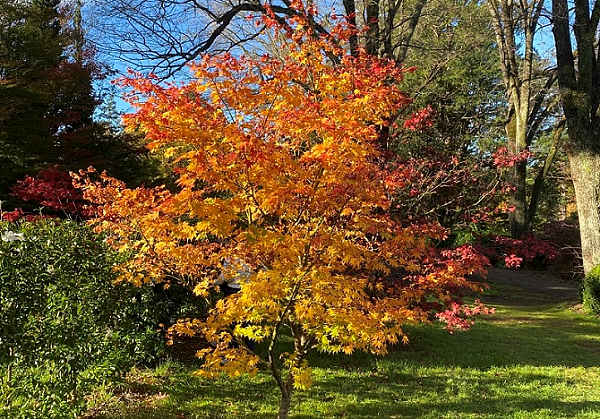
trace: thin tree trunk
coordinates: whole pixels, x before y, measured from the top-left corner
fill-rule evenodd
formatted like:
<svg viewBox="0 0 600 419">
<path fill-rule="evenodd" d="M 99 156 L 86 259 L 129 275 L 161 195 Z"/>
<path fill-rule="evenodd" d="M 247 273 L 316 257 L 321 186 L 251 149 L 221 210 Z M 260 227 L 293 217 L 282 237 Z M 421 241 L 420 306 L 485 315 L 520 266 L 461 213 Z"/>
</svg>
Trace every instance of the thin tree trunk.
<svg viewBox="0 0 600 419">
<path fill-rule="evenodd" d="M 423 10 L 428 0 L 418 0 L 413 11 L 411 14 L 408 26 L 401 36 L 401 39 L 398 50 L 394 58 L 399 63 L 404 63 L 408 54 L 411 42 L 420 18 L 423 14 Z M 394 56 L 393 49 L 385 52 L 389 57 Z M 396 11 L 403 4 L 400 1 L 396 7 Z"/>
<path fill-rule="evenodd" d="M 291 404 L 292 392 L 292 386 L 290 386 L 284 390 L 280 389 L 282 394 L 280 402 L 279 410 L 278 415 L 278 419 L 287 419 L 289 414 Z"/>
<path fill-rule="evenodd" d="M 542 168 L 538 173 L 534 182 L 527 217 L 527 230 L 532 232 L 532 225 L 538 210 L 540 200 L 544 184 L 557 152 L 565 126 L 565 120 L 563 117 L 558 124 L 554 132 L 551 146 Z"/>
<path fill-rule="evenodd" d="M 514 188 L 510 195 L 510 204 L 512 209 L 509 215 L 509 220 L 511 237 L 518 239 L 526 233 L 527 227 L 527 198 L 526 191 L 527 161 L 516 161 L 509 172 L 511 186 Z M 519 111 L 513 110 L 510 118 L 506 123 L 505 128 L 507 135 L 507 143 L 509 154 L 514 157 L 518 157 L 528 147 L 525 143 L 526 133 L 526 127 L 524 124 L 523 113 L 520 108 Z"/>
</svg>

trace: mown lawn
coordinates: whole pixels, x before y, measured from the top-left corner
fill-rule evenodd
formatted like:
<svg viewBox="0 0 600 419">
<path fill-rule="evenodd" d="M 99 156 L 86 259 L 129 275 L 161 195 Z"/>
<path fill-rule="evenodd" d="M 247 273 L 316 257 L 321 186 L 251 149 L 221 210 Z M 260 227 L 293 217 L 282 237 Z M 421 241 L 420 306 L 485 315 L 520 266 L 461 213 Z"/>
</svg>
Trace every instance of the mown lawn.
<svg viewBox="0 0 600 419">
<path fill-rule="evenodd" d="M 512 418 L 577 418 L 600 419 L 600 320 L 575 311 L 571 304 L 561 303 L 505 286 L 494 286 L 484 301 L 498 309 L 494 316 L 480 319 L 469 332 L 450 334 L 437 325 L 410 327 L 411 345 L 393 349 L 388 356 L 380 358 L 363 354 L 350 356 L 314 354 L 310 359 L 314 367 L 314 385 L 310 390 L 296 393 L 290 419 L 370 418 Z M 279 393 L 267 372 L 254 378 L 206 380 L 191 376 L 193 362 L 169 362 L 153 370 L 135 370 L 121 386 L 107 391 L 99 391 L 94 401 L 98 408 L 86 417 L 98 419 L 210 419 L 227 418 L 272 419 L 276 416 Z"/>
</svg>

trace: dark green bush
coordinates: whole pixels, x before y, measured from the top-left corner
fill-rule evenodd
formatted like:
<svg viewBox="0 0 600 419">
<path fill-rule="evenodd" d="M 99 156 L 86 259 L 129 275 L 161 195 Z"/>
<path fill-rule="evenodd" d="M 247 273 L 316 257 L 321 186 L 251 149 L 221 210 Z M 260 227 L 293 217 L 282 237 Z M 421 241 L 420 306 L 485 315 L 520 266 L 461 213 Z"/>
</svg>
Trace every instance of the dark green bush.
<svg viewBox="0 0 600 419">
<path fill-rule="evenodd" d="M 72 417 L 84 408 L 84 396 L 95 384 L 115 377 L 135 364 L 150 362 L 165 354 L 166 346 L 157 325 L 173 321 L 183 309 L 198 310 L 190 293 L 158 290 L 152 287 L 136 288 L 130 285 L 114 285 L 113 267 L 120 256 L 109 250 L 101 238 L 92 232 L 87 226 L 68 221 L 45 220 L 33 223 L 24 222 L 18 224 L 0 223 L 0 231 L 3 235 L 0 245 L 0 417 L 19 418 L 59 418 Z"/>
<path fill-rule="evenodd" d="M 589 312 L 600 316 L 600 265 L 592 269 L 592 271 L 586 275 L 582 283 L 581 291 L 582 297 L 582 302 L 585 309 Z"/>
</svg>

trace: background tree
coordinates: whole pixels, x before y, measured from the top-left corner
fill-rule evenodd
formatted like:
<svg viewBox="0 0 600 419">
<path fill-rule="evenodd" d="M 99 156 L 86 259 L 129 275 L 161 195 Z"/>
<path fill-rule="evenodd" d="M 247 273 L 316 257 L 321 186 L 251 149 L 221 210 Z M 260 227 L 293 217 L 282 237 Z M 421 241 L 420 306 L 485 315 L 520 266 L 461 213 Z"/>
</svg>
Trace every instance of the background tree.
<svg viewBox="0 0 600 419">
<path fill-rule="evenodd" d="M 600 20 L 600 5 L 595 1 L 591 3 L 586 0 L 575 0 L 571 2 L 564 0 L 552 0 L 552 20 L 556 51 L 558 81 L 562 106 L 566 120 L 568 139 L 566 146 L 575 191 L 580 228 L 583 263 L 586 275 L 600 262 L 600 175 L 600 130 L 600 79 L 598 65 L 598 27 Z M 574 15 L 573 21 L 569 13 L 573 5 Z"/>
<path fill-rule="evenodd" d="M 556 75 L 544 68 L 545 63 L 540 59 L 536 52 L 535 38 L 544 4 L 542 0 L 515 2 L 508 0 L 489 0 L 487 4 L 491 14 L 499 55 L 499 61 L 508 101 L 508 110 L 505 125 L 508 152 L 516 158 L 511 170 L 510 180 L 514 189 L 511 194 L 510 230 L 512 237 L 517 238 L 530 231 L 543 181 L 543 175 L 548 169 L 539 171 L 537 183 L 528 208 L 527 189 L 527 174 L 528 160 L 519 156 L 525 157 L 530 151 L 532 144 L 545 118 L 552 113 L 552 98 L 548 104 L 549 92 L 556 79 Z M 545 159 L 547 168 L 551 165 L 551 154 Z"/>
<path fill-rule="evenodd" d="M 500 172 L 494 167 L 491 155 L 498 145 L 493 139 L 498 137 L 498 115 L 504 111 L 505 103 L 495 44 L 495 39 L 487 8 L 476 2 L 430 0 L 424 7 L 420 25 L 416 29 L 404 63 L 415 70 L 406 77 L 403 87 L 415 97 L 408 113 L 427 108 L 431 111 L 430 126 L 423 130 L 401 131 L 388 147 L 394 152 L 394 164 L 412 172 L 412 182 L 404 189 L 399 189 L 397 198 L 401 203 L 399 216 L 409 219 L 427 217 L 451 229 L 471 228 L 475 219 L 481 220 L 501 191 Z"/>
<path fill-rule="evenodd" d="M 2 200 L 8 199 L 8 189 L 15 181 L 29 172 L 39 170 L 45 161 L 54 155 L 53 135 L 57 128 L 48 117 L 48 112 L 55 98 L 53 80 L 60 65 L 64 48 L 64 40 L 60 35 L 61 27 L 57 1 L 38 1 L 27 4 L 17 1 L 8 1 L 3 3 L 3 12 L 0 30 L 0 146 L 2 174 L 0 182 Z"/>
<path fill-rule="evenodd" d="M 183 321 L 173 328 L 181 334 L 203 334 L 214 346 L 201 351 L 205 375 L 252 373 L 262 364 L 270 370 L 282 394 L 279 417 L 287 418 L 293 390 L 310 385 L 310 374 L 305 355 L 311 350 L 330 352 L 365 350 L 381 354 L 393 343 L 407 340 L 402 325 L 430 320 L 433 313 L 451 308 L 465 289 L 480 290 L 480 285 L 469 282 L 465 275 L 478 271 L 483 261 L 467 247 L 451 251 L 436 251 L 431 244 L 444 236 L 445 231 L 434 224 L 421 223 L 404 226 L 394 221 L 388 213 L 388 174 L 381 169 L 380 130 L 409 100 L 398 88 L 404 72 L 392 63 L 366 54 L 351 55 L 325 37 L 304 30 L 306 20 L 297 20 L 298 30 L 286 35 L 286 58 L 236 58 L 228 54 L 206 57 L 193 67 L 195 79 L 184 85 L 161 86 L 155 79 L 138 76 L 125 82 L 143 99 L 136 101 L 137 112 L 129 117 L 128 125 L 142 128 L 150 148 L 177 160 L 178 189 L 125 189 L 120 182 L 104 177 L 105 185 L 86 181 L 86 196 L 102 204 L 98 226 L 109 233 L 111 242 L 118 248 L 136 249 L 135 257 L 120 267 L 122 278 L 138 284 L 175 279 L 189 285 L 201 298 L 213 294 L 218 280 L 239 281 L 240 292 L 218 301 L 205 319 Z M 293 339 L 293 348 L 282 349 L 280 338 L 288 333 Z M 243 339 L 264 343 L 263 351 L 248 346 Z M 266 25 L 277 25 L 276 20 L 267 20 Z M 334 55 L 336 64 L 325 58 Z"/>
<path fill-rule="evenodd" d="M 105 122 L 97 120 L 96 113 L 101 102 L 95 92 L 95 84 L 106 76 L 108 69 L 97 61 L 94 48 L 87 42 L 82 20 L 82 6 L 80 2 L 62 5 L 57 1 L 36 1 L 27 3 L 9 1 L 0 24 L 0 154 L 1 161 L 0 200 L 4 201 L 4 209 L 24 204 L 11 195 L 11 189 L 18 180 L 51 168 L 64 171 L 81 169 L 91 165 L 108 170 L 123 180 L 139 182 L 148 178 L 147 159 L 137 137 L 116 130 Z"/>
</svg>

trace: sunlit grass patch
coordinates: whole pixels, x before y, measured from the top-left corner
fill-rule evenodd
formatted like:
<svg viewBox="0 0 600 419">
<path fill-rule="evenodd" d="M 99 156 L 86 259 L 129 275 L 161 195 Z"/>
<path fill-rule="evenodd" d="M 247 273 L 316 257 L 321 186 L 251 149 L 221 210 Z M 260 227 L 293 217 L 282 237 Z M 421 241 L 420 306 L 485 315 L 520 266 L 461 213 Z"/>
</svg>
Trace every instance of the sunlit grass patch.
<svg viewBox="0 0 600 419">
<path fill-rule="evenodd" d="M 600 320 L 575 311 L 569 304 L 558 304 L 531 296 L 532 305 L 523 304 L 523 293 L 517 289 L 509 290 L 505 288 L 503 294 L 519 298 L 519 304 L 512 304 L 509 298 L 500 305 L 494 289 L 490 294 L 497 311 L 494 316 L 481 318 L 469 332 L 450 334 L 437 325 L 409 327 L 410 345 L 394 347 L 388 356 L 380 357 L 359 353 L 350 356 L 313 354 L 310 359 L 314 384 L 309 390 L 296 393 L 290 419 L 322 419 L 345 418 L 360 419 L 385 418 L 445 419 L 468 418 L 505 419 L 553 419 L 562 418 L 597 419 L 600 415 Z M 95 418 L 100 419 L 139 419 L 170 418 L 219 419 L 223 418 L 271 419 L 276 416 L 279 393 L 271 377 L 265 371 L 254 378 L 206 380 L 191 376 L 193 365 L 169 363 L 155 370 L 136 371 Z M 130 402 L 122 397 L 125 391 L 144 389 L 146 397 Z"/>
</svg>

